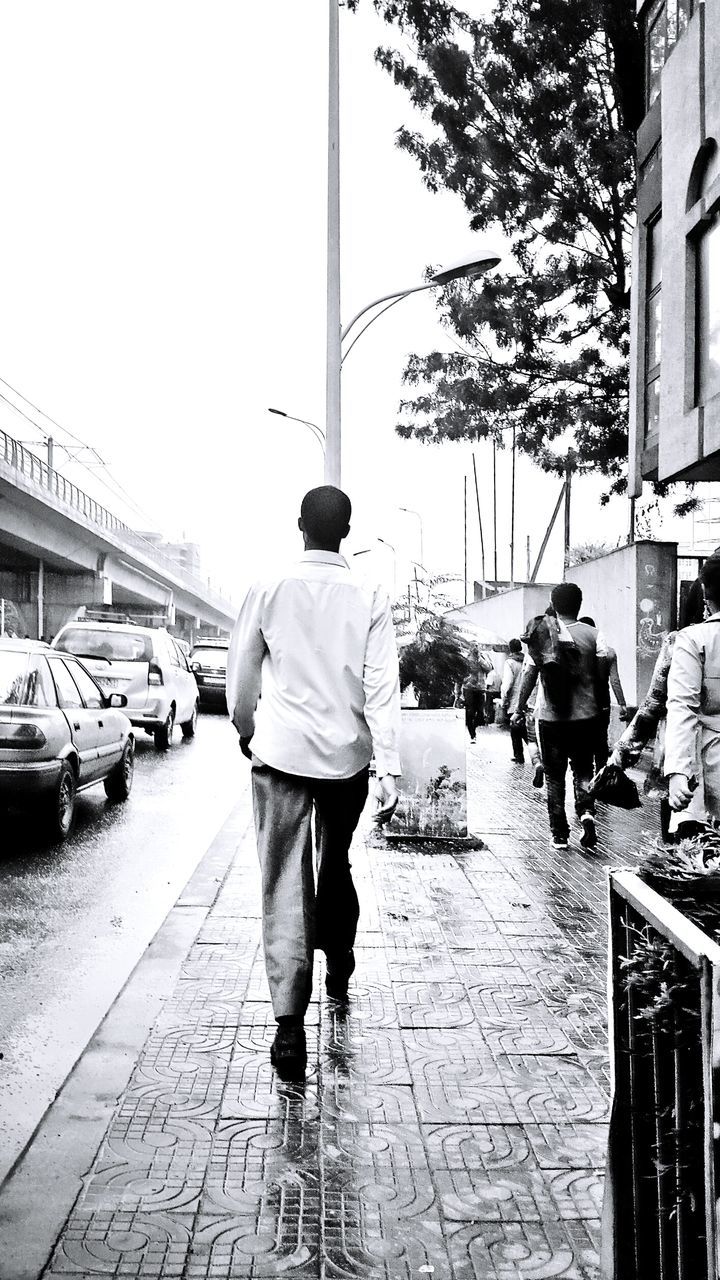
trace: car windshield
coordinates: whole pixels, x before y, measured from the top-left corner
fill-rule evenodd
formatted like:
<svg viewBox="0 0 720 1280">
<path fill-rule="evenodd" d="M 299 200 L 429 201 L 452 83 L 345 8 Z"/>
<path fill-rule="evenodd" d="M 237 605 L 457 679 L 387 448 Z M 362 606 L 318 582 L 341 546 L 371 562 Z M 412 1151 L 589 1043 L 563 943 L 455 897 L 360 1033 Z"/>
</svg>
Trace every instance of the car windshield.
<svg viewBox="0 0 720 1280">
<path fill-rule="evenodd" d="M 45 660 L 26 652 L 0 650 L 0 706 L 17 706 L 46 707 L 54 704 L 54 694 L 50 694 L 51 686 Z"/>
<path fill-rule="evenodd" d="M 112 631 L 108 629 L 69 628 L 60 635 L 55 643 L 55 647 L 59 650 L 90 659 L 106 659 L 110 661 L 137 662 L 150 662 L 152 658 L 152 642 L 149 636 L 131 631 Z"/>
<path fill-rule="evenodd" d="M 191 662 L 197 662 L 203 667 L 219 669 L 224 671 L 227 666 L 227 650 L 220 648 L 197 648 L 192 651 Z"/>
</svg>

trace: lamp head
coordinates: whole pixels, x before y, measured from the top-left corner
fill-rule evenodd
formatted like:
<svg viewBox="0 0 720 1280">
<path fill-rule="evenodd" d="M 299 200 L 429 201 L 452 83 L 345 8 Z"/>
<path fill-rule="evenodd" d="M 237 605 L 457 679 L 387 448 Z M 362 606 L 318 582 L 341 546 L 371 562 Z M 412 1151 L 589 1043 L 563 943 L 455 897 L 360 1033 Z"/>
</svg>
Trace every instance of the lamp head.
<svg viewBox="0 0 720 1280">
<path fill-rule="evenodd" d="M 498 265 L 502 257 L 495 248 L 487 246 L 478 250 L 469 258 L 463 258 L 434 273 L 431 278 L 437 284 L 444 285 L 461 278 L 474 278 L 483 274 Z"/>
</svg>

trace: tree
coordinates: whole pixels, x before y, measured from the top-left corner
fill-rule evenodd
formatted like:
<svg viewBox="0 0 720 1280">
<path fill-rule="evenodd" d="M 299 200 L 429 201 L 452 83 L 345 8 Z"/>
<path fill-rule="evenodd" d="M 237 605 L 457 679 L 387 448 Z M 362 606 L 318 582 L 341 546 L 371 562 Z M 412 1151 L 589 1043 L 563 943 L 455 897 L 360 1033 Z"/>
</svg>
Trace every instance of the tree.
<svg viewBox="0 0 720 1280">
<path fill-rule="evenodd" d="M 442 0 L 373 0 L 375 8 L 413 40 L 413 55 L 383 48 L 375 55 L 429 125 L 425 131 L 400 128 L 397 145 L 414 156 L 429 190 L 451 189 L 463 199 L 473 231 L 490 231 L 499 223 L 512 242 L 515 262 L 476 282 L 445 289 L 438 302 L 453 350 L 410 356 L 403 379 L 416 393 L 401 403 L 398 434 L 430 442 L 502 436 L 506 427 L 515 426 L 517 445 L 547 470 L 562 471 L 569 446 L 576 450 L 579 468 L 610 476 L 609 492 L 624 490 L 627 450 L 629 327 L 629 253 L 635 190 L 634 133 L 642 116 L 642 52 L 631 0 L 504 0 L 487 19 L 477 20 Z"/>
</svg>

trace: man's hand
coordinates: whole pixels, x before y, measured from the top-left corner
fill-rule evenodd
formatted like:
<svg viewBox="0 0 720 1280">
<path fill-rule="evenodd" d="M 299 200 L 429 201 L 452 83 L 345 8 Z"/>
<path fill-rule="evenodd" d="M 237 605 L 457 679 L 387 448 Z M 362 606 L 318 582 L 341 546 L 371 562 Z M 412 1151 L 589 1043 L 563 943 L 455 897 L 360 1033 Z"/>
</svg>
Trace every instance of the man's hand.
<svg viewBox="0 0 720 1280">
<path fill-rule="evenodd" d="M 515 727 L 521 727 L 525 720 L 525 710 L 518 708 L 510 718 L 510 723 Z"/>
<path fill-rule="evenodd" d="M 252 753 L 250 746 L 251 738 L 241 736 L 239 740 L 240 749 L 242 753 L 247 759 L 252 760 Z"/>
<path fill-rule="evenodd" d="M 686 809 L 690 803 L 695 786 L 691 785 L 695 779 L 690 779 L 685 775 L 676 773 L 669 776 L 669 801 L 671 809 L 677 812 Z"/>
<path fill-rule="evenodd" d="M 377 779 L 376 792 L 376 798 L 378 805 L 373 815 L 373 819 L 379 826 L 390 820 L 397 806 L 399 798 L 395 776 L 389 774 Z"/>
</svg>

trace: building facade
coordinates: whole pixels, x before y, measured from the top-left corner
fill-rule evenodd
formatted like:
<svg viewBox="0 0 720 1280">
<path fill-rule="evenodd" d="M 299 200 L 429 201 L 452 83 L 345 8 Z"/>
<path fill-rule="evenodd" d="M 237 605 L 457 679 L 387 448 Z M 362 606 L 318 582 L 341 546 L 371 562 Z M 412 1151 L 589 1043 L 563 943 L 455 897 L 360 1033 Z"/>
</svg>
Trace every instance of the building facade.
<svg viewBox="0 0 720 1280">
<path fill-rule="evenodd" d="M 646 114 L 638 133 L 638 191 L 637 224 L 633 248 L 632 333 L 630 397 L 630 494 L 638 496 L 643 480 L 720 480 L 720 0 L 644 0 L 636 6 L 644 36 Z"/>
</svg>

